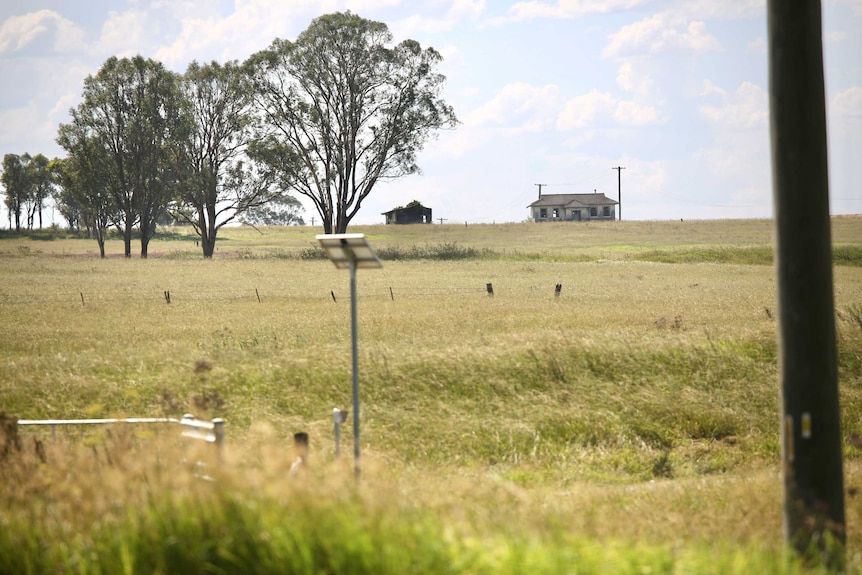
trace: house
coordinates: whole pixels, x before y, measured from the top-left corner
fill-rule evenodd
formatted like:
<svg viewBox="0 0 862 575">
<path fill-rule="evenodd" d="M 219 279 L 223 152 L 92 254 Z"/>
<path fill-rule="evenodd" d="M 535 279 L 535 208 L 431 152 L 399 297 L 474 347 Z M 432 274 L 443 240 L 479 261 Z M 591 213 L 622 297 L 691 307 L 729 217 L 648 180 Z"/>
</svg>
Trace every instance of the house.
<svg viewBox="0 0 862 575">
<path fill-rule="evenodd" d="M 386 219 L 385 224 L 405 224 L 424 223 L 428 224 L 432 223 L 432 209 L 425 207 L 419 202 L 414 200 L 404 207 L 398 207 L 388 212 L 383 213 Z"/>
<path fill-rule="evenodd" d="M 612 221 L 616 219 L 616 208 L 618 202 L 607 197 L 602 193 L 592 193 L 562 194 L 540 194 L 539 199 L 528 206 L 531 211 L 531 217 L 535 222 L 558 221 Z"/>
</svg>

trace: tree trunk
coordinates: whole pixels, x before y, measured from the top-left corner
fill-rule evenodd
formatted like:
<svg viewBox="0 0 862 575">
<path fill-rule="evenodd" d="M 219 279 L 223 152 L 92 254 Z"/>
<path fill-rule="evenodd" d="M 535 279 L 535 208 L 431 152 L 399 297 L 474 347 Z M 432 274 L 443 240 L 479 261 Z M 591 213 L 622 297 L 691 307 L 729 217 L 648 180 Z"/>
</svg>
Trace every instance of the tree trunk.
<svg viewBox="0 0 862 575">
<path fill-rule="evenodd" d="M 94 221 L 94 228 L 96 240 L 98 244 L 100 252 L 100 256 L 103 260 L 105 257 L 105 244 L 104 229 L 100 227 L 98 223 Z"/>
<path fill-rule="evenodd" d="M 130 215 L 127 215 L 123 232 L 124 240 L 124 256 L 127 258 L 131 258 L 132 226 L 132 219 Z"/>
<path fill-rule="evenodd" d="M 148 246 L 150 239 L 154 236 L 155 228 L 150 226 L 148 222 L 143 221 L 143 217 L 140 226 L 140 247 L 141 245 L 140 257 L 145 260 L 148 256 Z"/>
<path fill-rule="evenodd" d="M 203 253 L 203 258 L 212 258 L 214 253 L 215 243 L 215 238 L 202 238 L 201 242 Z"/>
</svg>

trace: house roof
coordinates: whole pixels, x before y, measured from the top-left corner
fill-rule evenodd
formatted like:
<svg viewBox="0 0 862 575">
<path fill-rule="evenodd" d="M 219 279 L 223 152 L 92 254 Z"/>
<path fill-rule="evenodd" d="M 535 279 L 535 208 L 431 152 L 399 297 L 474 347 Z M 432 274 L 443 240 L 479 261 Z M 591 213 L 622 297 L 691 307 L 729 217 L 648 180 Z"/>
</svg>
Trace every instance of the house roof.
<svg viewBox="0 0 862 575">
<path fill-rule="evenodd" d="M 602 193 L 582 193 L 578 194 L 544 194 L 536 201 L 526 207 L 558 206 L 569 207 L 585 207 L 611 205 L 617 205 L 618 202 L 607 197 Z"/>
<path fill-rule="evenodd" d="M 420 203 L 416 202 L 417 203 L 412 203 L 402 207 L 398 207 L 386 212 L 384 212 L 380 215 L 387 215 L 395 213 L 404 213 L 408 214 L 415 213 L 426 213 L 431 210 L 431 208 L 424 206 Z"/>
</svg>

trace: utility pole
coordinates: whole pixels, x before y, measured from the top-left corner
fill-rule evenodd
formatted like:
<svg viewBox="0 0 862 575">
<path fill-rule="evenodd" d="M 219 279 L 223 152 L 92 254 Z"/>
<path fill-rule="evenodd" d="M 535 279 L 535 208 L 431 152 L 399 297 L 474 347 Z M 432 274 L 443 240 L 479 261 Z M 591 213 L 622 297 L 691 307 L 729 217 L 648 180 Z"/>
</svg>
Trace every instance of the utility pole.
<svg viewBox="0 0 862 575">
<path fill-rule="evenodd" d="M 625 167 L 613 167 L 610 169 L 618 171 L 618 193 L 619 215 L 619 220 L 621 220 L 621 170 L 626 169 Z"/>
<path fill-rule="evenodd" d="M 533 184 L 537 186 L 538 186 L 539 190 L 538 195 L 539 193 L 539 199 L 541 199 L 542 193 L 542 187 L 546 186 L 546 184 Z"/>
<path fill-rule="evenodd" d="M 778 325 L 782 460 L 784 491 L 784 540 L 802 556 L 817 550 L 830 570 L 842 571 L 844 563 L 845 522 L 842 443 L 839 406 L 830 222 L 829 215 L 827 146 L 820 0 L 768 0 L 769 96 L 773 192 L 775 216 Z"/>
</svg>

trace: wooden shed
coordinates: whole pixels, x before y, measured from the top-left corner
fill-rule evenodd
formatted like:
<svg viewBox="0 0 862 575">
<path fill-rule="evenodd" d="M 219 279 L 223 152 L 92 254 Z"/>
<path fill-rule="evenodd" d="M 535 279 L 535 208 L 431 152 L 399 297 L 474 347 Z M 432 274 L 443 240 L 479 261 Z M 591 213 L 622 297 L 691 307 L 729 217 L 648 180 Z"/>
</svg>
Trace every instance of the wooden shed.
<svg viewBox="0 0 862 575">
<path fill-rule="evenodd" d="M 418 201 L 413 201 L 403 207 L 398 207 L 382 214 L 386 219 L 385 224 L 408 224 L 423 223 L 428 224 L 432 223 L 432 209 L 425 207 Z"/>
</svg>

